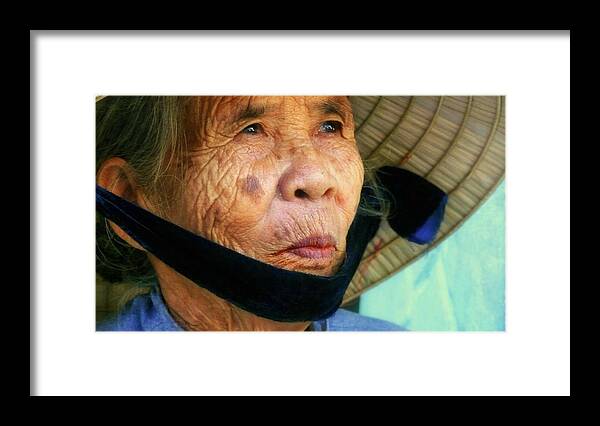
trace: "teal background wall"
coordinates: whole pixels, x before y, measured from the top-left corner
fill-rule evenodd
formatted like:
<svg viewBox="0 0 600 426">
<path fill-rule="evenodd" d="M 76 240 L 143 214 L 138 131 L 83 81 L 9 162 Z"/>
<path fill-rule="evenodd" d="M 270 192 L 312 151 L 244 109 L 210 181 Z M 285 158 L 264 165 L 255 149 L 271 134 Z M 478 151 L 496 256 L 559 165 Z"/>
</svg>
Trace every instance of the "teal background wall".
<svg viewBox="0 0 600 426">
<path fill-rule="evenodd" d="M 360 299 L 359 310 L 361 314 L 394 322 L 410 330 L 421 331 L 501 331 L 505 330 L 505 190 L 503 181 L 486 202 L 455 232 L 437 247 L 414 263 L 362 295 Z"/>
</svg>

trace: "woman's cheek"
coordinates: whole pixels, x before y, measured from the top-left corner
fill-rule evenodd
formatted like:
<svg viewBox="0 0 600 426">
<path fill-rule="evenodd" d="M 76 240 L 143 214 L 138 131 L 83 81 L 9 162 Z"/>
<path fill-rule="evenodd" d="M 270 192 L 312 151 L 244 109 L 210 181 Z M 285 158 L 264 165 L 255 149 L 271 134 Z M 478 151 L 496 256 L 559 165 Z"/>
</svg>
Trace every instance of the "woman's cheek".
<svg viewBox="0 0 600 426">
<path fill-rule="evenodd" d="M 359 205 L 361 191 L 364 180 L 364 167 L 360 156 L 358 152 L 350 147 L 343 147 L 338 150 L 338 155 L 333 158 L 332 161 L 337 180 L 339 187 L 337 203 L 345 211 L 349 211 L 352 217 Z"/>
<path fill-rule="evenodd" d="M 261 174 L 257 173 L 251 169 L 243 169 L 234 177 L 235 181 L 232 185 L 232 190 L 226 192 L 227 196 L 219 197 L 215 202 L 212 214 L 216 216 L 213 221 L 216 229 L 211 232 L 220 243 L 250 255 L 254 254 L 260 247 L 261 230 L 270 205 L 270 200 L 272 196 L 272 183 Z"/>
<path fill-rule="evenodd" d="M 263 143 L 241 143 L 235 140 L 214 142 L 214 147 L 209 148 L 206 143 L 195 154 L 189 174 L 188 186 L 191 190 L 187 194 L 188 227 L 206 237 L 222 245 L 238 250 L 247 245 L 247 241 L 252 239 L 258 225 L 265 214 L 268 207 L 269 188 L 275 185 L 270 185 L 268 176 L 273 176 L 273 168 L 277 166 L 268 156 L 269 148 Z M 247 252 L 250 248 L 246 247 L 243 251 Z"/>
</svg>

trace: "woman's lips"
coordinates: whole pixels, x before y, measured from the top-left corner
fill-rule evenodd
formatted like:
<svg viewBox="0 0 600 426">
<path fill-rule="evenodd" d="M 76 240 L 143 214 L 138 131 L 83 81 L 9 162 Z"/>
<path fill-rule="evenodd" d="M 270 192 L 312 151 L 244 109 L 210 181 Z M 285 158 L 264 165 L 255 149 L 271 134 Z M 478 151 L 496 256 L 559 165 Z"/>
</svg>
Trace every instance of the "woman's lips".
<svg viewBox="0 0 600 426">
<path fill-rule="evenodd" d="M 283 251 L 285 252 L 292 253 L 300 257 L 311 259 L 317 259 L 332 258 L 336 250 L 336 242 L 334 237 L 328 234 L 326 235 L 317 235 L 305 238 L 295 243 Z"/>
<path fill-rule="evenodd" d="M 288 249 L 287 252 L 292 253 L 298 256 L 311 259 L 315 259 L 328 258 L 332 257 L 335 251 L 335 247 L 322 247 L 324 248 L 316 247 L 299 247 L 301 248 Z"/>
</svg>

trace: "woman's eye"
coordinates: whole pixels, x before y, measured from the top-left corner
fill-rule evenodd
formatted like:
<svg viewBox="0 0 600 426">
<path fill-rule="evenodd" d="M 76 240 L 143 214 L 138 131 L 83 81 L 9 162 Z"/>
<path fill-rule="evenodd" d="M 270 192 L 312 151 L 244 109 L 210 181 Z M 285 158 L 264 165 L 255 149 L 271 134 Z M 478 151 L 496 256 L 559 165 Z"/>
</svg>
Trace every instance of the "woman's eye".
<svg viewBox="0 0 600 426">
<path fill-rule="evenodd" d="M 242 130 L 242 133 L 249 134 L 257 134 L 262 132 L 263 131 L 262 127 L 259 123 L 256 123 L 249 125 Z"/>
<path fill-rule="evenodd" d="M 334 133 L 340 130 L 342 126 L 343 125 L 339 122 L 335 121 L 328 121 L 321 123 L 319 130 L 320 132 L 325 133 Z"/>
</svg>

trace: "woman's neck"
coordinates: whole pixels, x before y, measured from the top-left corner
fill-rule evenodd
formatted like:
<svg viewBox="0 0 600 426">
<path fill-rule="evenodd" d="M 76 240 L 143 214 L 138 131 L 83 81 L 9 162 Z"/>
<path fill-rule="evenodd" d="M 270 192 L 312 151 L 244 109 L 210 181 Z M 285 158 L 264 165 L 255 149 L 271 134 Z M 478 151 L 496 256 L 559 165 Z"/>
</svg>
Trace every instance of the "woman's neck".
<svg viewBox="0 0 600 426">
<path fill-rule="evenodd" d="M 274 321 L 254 315 L 235 306 L 193 283 L 161 262 L 154 259 L 153 265 L 157 274 L 161 292 L 167 307 L 173 318 L 183 329 L 191 331 L 304 331 L 310 326 L 311 322 L 297 322 L 291 323 Z"/>
</svg>

